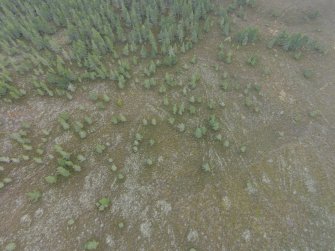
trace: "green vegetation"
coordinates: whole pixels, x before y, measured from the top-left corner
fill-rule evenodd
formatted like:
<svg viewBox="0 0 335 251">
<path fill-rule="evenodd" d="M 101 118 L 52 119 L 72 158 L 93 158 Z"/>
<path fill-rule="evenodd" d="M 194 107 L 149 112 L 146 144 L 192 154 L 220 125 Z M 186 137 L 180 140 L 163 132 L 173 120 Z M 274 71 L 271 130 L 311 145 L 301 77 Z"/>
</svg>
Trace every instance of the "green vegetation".
<svg viewBox="0 0 335 251">
<path fill-rule="evenodd" d="M 84 249 L 87 250 L 96 250 L 98 248 L 99 244 L 100 243 L 95 240 L 91 240 L 91 241 L 86 242 L 84 246 Z"/>
<path fill-rule="evenodd" d="M 251 43 L 255 43 L 259 38 L 259 32 L 257 28 L 253 27 L 248 27 L 237 33 L 235 37 L 235 41 L 239 44 L 244 46 Z"/>
<path fill-rule="evenodd" d="M 252 56 L 248 58 L 247 63 L 249 65 L 254 67 L 255 66 L 259 63 L 259 57 L 256 55 L 252 55 Z"/>
<path fill-rule="evenodd" d="M 210 172 L 211 171 L 211 167 L 210 167 L 209 163 L 204 163 L 202 166 L 202 170 L 205 172 Z"/>
<path fill-rule="evenodd" d="M 304 69 L 303 72 L 303 76 L 307 79 L 309 79 L 313 77 L 314 73 L 312 70 L 308 69 Z"/>
<path fill-rule="evenodd" d="M 27 193 L 28 198 L 30 201 L 35 203 L 35 202 L 39 201 L 42 196 L 42 193 L 40 191 L 36 190 L 32 191 Z"/>
<path fill-rule="evenodd" d="M 274 46 L 278 46 L 282 47 L 285 51 L 296 51 L 300 50 L 305 49 L 313 50 L 318 52 L 323 53 L 324 51 L 323 47 L 315 40 L 313 40 L 306 35 L 301 35 L 303 34 L 299 33 L 290 34 L 285 31 L 284 31 L 280 33 L 269 42 L 268 45 L 269 48 L 273 48 Z"/>
<path fill-rule="evenodd" d="M 196 129 L 194 134 L 197 139 L 199 139 L 205 136 L 207 132 L 207 128 L 205 127 L 200 127 L 196 128 Z"/>
<path fill-rule="evenodd" d="M 31 192 L 25 193 L 30 202 L 36 203 L 44 197 L 42 204 L 52 204 L 46 196 L 55 191 L 67 200 L 67 187 L 85 188 L 77 194 L 91 192 L 94 197 L 80 198 L 80 203 L 87 201 L 104 224 L 103 228 L 116 230 L 115 236 L 128 233 L 124 228 L 133 224 L 121 207 L 122 194 L 134 183 L 141 189 L 151 188 L 148 183 L 160 176 L 166 178 L 174 175 L 182 180 L 184 175 L 200 175 L 187 181 L 201 184 L 215 177 L 220 168 L 233 160 L 245 158 L 252 154 L 253 147 L 248 145 L 251 151 L 247 154 L 247 146 L 240 143 L 249 140 L 244 133 L 264 122 L 258 117 L 262 107 L 267 113 L 278 104 L 264 96 L 273 90 L 268 88 L 261 92 L 261 84 L 268 81 L 267 88 L 271 83 L 270 70 L 278 66 L 275 59 L 271 57 L 272 68 L 267 68 L 268 58 L 258 52 L 265 44 L 252 45 L 261 39 L 261 27 L 244 27 L 248 17 L 248 8 L 256 5 L 254 0 L 233 0 L 224 8 L 214 0 L 76 0 L 62 1 L 40 0 L 20 1 L 2 0 L 0 8 L 0 103 L 5 108 L 3 134 L 4 152 L 0 161 L 0 189 L 1 193 L 9 190 L 21 181 L 14 176 L 21 166 L 28 178 L 37 176 L 39 190 L 31 190 L 29 182 L 21 182 Z M 269 42 L 268 48 L 280 47 L 285 51 L 289 51 L 294 59 L 301 60 L 304 50 L 324 51 L 319 43 L 300 33 L 291 34 L 282 31 Z M 66 215 L 64 226 L 74 234 L 78 233 L 76 227 L 91 226 L 82 224 L 81 214 Z M 81 239 L 81 249 L 90 250 L 104 249 L 106 244 L 93 240 Z M 300 80 L 307 82 L 317 79 L 314 70 L 300 68 Z M 179 156 L 190 156 L 190 166 L 180 166 L 191 170 L 177 170 Z M 306 111 L 304 117 L 314 118 L 321 115 L 321 111 Z M 306 13 L 308 20 L 317 19 L 319 12 Z M 141 191 L 140 197 L 134 189 L 134 198 L 141 200 L 148 194 Z M 15 250 L 15 243 L 9 243 L 4 250 Z M 32 209 L 40 205 L 28 203 Z M 174 168 L 164 170 L 165 164 Z M 108 221 L 111 212 L 113 217 L 112 222 Z M 30 122 L 19 123 L 24 119 Z"/>
<path fill-rule="evenodd" d="M 50 184 L 55 184 L 57 181 L 57 176 L 47 176 L 46 178 L 45 176 L 45 181 Z"/>
<path fill-rule="evenodd" d="M 9 243 L 8 243 L 5 248 L 5 251 L 14 251 L 16 248 L 16 244 L 13 242 Z"/>
<path fill-rule="evenodd" d="M 0 46 L 6 57 L 10 57 L 15 54 L 23 58 L 16 65 L 12 65 L 19 74 L 26 74 L 32 72 L 32 76 L 35 80 L 35 87 L 42 96 L 45 92 L 50 96 L 54 95 L 54 88 L 56 94 L 72 97 L 67 91 L 74 91 L 76 85 L 86 80 L 109 79 L 113 80 L 120 89 L 125 88 L 131 76 L 129 63 L 127 59 L 120 59 L 121 55 L 127 57 L 134 54 L 140 46 L 141 58 L 162 56 L 164 64 L 170 66 L 176 64 L 179 50 L 186 51 L 192 48 L 194 43 L 198 42 L 203 31 L 208 32 L 210 22 L 207 15 L 213 8 L 209 0 L 191 1 L 182 2 L 176 1 L 170 2 L 149 0 L 129 3 L 113 1 L 110 5 L 107 0 L 76 2 L 72 2 L 70 9 L 67 2 L 57 2 L 38 0 L 31 2 L 14 4 L 11 0 L 4 0 L 1 7 L 3 15 L 1 16 L 2 28 L 0 32 L 1 41 Z M 6 101 L 19 98 L 26 94 L 25 90 L 16 88 L 10 72 L 6 70 L 0 78 L 0 97 L 10 96 Z M 61 30 L 67 36 L 68 50 L 52 37 Z M 106 55 L 110 55 L 117 66 L 112 72 L 106 64 Z M 149 68 L 144 72 L 149 76 L 156 72 L 155 62 L 151 61 Z M 124 44 L 120 53 L 117 49 L 119 44 Z M 104 101 L 109 101 L 108 97 L 104 96 Z M 46 78 L 40 78 L 45 73 Z M 100 12 L 91 12 L 96 9 Z M 35 66 L 36 70 L 32 71 Z"/>
<path fill-rule="evenodd" d="M 108 206 L 109 208 L 110 202 L 110 200 L 108 198 L 104 197 L 100 199 L 96 204 L 96 205 L 99 210 L 100 211 L 104 211 Z"/>
</svg>

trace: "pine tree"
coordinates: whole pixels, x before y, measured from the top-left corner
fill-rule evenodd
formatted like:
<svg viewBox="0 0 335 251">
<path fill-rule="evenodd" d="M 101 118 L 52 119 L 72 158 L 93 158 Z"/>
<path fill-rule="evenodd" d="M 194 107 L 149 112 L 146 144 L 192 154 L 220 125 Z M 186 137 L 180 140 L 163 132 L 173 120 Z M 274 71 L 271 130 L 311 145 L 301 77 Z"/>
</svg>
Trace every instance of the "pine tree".
<svg viewBox="0 0 335 251">
<path fill-rule="evenodd" d="M 100 34 L 96 29 L 92 28 L 92 47 L 94 43 L 97 47 L 100 53 L 104 55 L 105 53 L 106 55 L 107 49 L 107 45 L 106 47 L 105 42 L 104 40 Z"/>
<path fill-rule="evenodd" d="M 147 52 L 145 47 L 143 46 L 142 45 L 140 53 L 142 58 L 146 58 L 147 56 Z"/>
<path fill-rule="evenodd" d="M 129 54 L 129 46 L 130 45 L 126 44 L 123 49 L 122 51 L 123 55 L 128 56 Z"/>
<path fill-rule="evenodd" d="M 185 37 L 183 23 L 181 22 L 180 21 L 177 27 L 177 33 L 180 44 L 181 43 L 184 41 L 184 35 Z"/>
<path fill-rule="evenodd" d="M 88 53 L 87 50 L 86 46 L 84 42 L 80 40 L 73 42 L 72 46 L 72 50 L 76 60 L 79 61 L 80 61 L 85 58 L 86 58 Z"/>
<path fill-rule="evenodd" d="M 158 48 L 156 40 L 154 35 L 150 29 L 149 31 L 149 41 L 151 45 L 151 54 L 154 58 L 158 53 Z"/>
</svg>

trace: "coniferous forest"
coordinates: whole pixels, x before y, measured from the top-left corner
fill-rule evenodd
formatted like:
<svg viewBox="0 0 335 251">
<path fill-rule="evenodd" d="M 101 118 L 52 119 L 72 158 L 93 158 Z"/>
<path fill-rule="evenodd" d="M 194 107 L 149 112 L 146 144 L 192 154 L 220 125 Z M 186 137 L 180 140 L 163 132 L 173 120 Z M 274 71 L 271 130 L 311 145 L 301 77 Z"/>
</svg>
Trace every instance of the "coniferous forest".
<svg viewBox="0 0 335 251">
<path fill-rule="evenodd" d="M 290 1 L 240 0 L 219 1 L 214 0 L 1 0 L 0 8 L 0 250 L 193 250 L 328 250 L 334 248 L 334 177 L 335 122 L 334 103 L 335 24 L 332 15 L 335 5 L 332 1 L 323 0 L 311 2 L 299 0 Z"/>
</svg>

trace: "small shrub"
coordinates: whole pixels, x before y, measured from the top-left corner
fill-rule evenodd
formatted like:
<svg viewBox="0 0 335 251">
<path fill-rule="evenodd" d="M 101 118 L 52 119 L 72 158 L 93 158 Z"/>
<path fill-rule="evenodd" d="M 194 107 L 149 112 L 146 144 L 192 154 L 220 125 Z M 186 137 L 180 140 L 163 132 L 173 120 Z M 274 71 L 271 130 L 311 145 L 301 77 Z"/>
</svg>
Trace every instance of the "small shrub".
<svg viewBox="0 0 335 251">
<path fill-rule="evenodd" d="M 137 141 L 141 141 L 143 138 L 143 137 L 140 133 L 136 133 L 135 137 Z"/>
<path fill-rule="evenodd" d="M 12 243 L 7 244 L 5 248 L 5 251 L 14 251 L 16 248 L 16 244 L 14 242 L 10 242 Z"/>
<path fill-rule="evenodd" d="M 91 125 L 93 122 L 92 118 L 88 116 L 86 116 L 84 117 L 84 121 L 87 125 Z"/>
<path fill-rule="evenodd" d="M 244 46 L 250 43 L 253 43 L 257 41 L 259 36 L 259 32 L 257 28 L 251 27 L 249 27 L 245 29 L 237 33 L 237 34 L 235 37 L 235 41 L 239 44 Z"/>
<path fill-rule="evenodd" d="M 35 203 L 36 202 L 41 198 L 42 194 L 40 191 L 36 190 L 32 191 L 27 193 L 28 198 L 30 201 Z"/>
<path fill-rule="evenodd" d="M 259 57 L 256 55 L 252 55 L 252 56 L 248 58 L 247 63 L 248 65 L 253 66 L 253 67 L 257 65 L 259 61 Z"/>
<path fill-rule="evenodd" d="M 117 167 L 114 163 L 111 167 L 111 169 L 114 173 L 115 172 L 117 171 Z"/>
<path fill-rule="evenodd" d="M 247 146 L 243 145 L 240 147 L 240 152 L 243 153 L 245 153 L 247 148 L 245 147 Z"/>
<path fill-rule="evenodd" d="M 209 121 L 209 125 L 211 126 L 212 130 L 216 131 L 219 130 L 220 126 L 218 121 L 217 120 L 215 115 L 211 115 Z"/>
<path fill-rule="evenodd" d="M 146 160 L 146 165 L 148 166 L 152 166 L 153 164 L 153 160 L 149 158 Z"/>
<path fill-rule="evenodd" d="M 207 131 L 206 127 L 198 127 L 197 129 L 196 127 L 195 133 L 195 137 L 199 139 L 203 137 L 203 135 L 204 137 Z"/>
<path fill-rule="evenodd" d="M 50 184 L 55 184 L 57 181 L 57 176 L 47 176 L 46 178 L 45 176 L 45 181 Z"/>
<path fill-rule="evenodd" d="M 123 181 L 125 178 L 123 174 L 122 173 L 118 173 L 117 178 L 119 181 Z"/>
<path fill-rule="evenodd" d="M 233 54 L 232 50 L 229 50 L 226 54 L 226 56 L 224 62 L 227 64 L 231 64 L 232 62 L 232 58 Z"/>
<path fill-rule="evenodd" d="M 77 156 L 77 160 L 81 162 L 82 162 L 86 161 L 86 157 L 81 154 L 78 154 Z"/>
<path fill-rule="evenodd" d="M 84 246 L 84 249 L 87 250 L 96 250 L 98 248 L 99 244 L 100 243 L 94 240 L 92 240 L 87 242 L 86 242 Z"/>
<path fill-rule="evenodd" d="M 110 200 L 108 198 L 104 197 L 100 199 L 96 204 L 97 207 L 99 211 L 104 211 L 110 204 Z"/>
<path fill-rule="evenodd" d="M 205 172 L 210 172 L 211 170 L 211 168 L 209 164 L 208 163 L 204 163 L 202 166 L 202 170 Z"/>
<path fill-rule="evenodd" d="M 95 148 L 95 149 L 98 154 L 102 154 L 106 148 L 106 146 L 101 144 L 97 144 Z"/>
<path fill-rule="evenodd" d="M 225 140 L 224 143 L 224 147 L 228 148 L 230 145 L 230 144 L 229 140 Z"/>
<path fill-rule="evenodd" d="M 186 127 L 185 128 L 185 124 L 183 123 L 181 123 L 177 125 L 177 127 L 180 132 L 184 132 Z"/>
<path fill-rule="evenodd" d="M 314 118 L 322 114 L 321 113 L 319 110 L 315 110 L 308 113 L 308 115 L 312 118 Z"/>
<path fill-rule="evenodd" d="M 87 137 L 87 135 L 86 131 L 82 130 L 79 132 L 79 135 L 82 140 L 83 139 Z"/>
<path fill-rule="evenodd" d="M 58 121 L 61 125 L 64 130 L 69 130 L 70 126 L 69 122 L 68 124 L 69 118 L 69 114 L 65 112 L 63 113 L 61 113 L 58 118 Z"/>
<path fill-rule="evenodd" d="M 124 227 L 124 223 L 123 222 L 119 222 L 118 224 L 118 228 L 121 229 L 125 228 Z"/>
<path fill-rule="evenodd" d="M 152 118 L 151 123 L 151 125 L 156 126 L 157 124 L 157 122 L 155 118 Z"/>
<path fill-rule="evenodd" d="M 155 140 L 154 139 L 150 139 L 149 141 L 149 145 L 152 146 L 155 144 Z"/>
<path fill-rule="evenodd" d="M 313 77 L 314 73 L 312 70 L 308 69 L 304 69 L 303 72 L 303 76 L 307 79 L 309 79 Z"/>
</svg>

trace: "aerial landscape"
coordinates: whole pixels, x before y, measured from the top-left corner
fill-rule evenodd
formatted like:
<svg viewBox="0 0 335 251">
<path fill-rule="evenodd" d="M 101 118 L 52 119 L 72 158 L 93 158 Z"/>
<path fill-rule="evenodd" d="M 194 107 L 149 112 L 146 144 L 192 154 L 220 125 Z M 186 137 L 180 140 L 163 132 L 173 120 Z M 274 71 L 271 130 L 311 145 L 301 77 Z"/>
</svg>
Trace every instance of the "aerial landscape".
<svg viewBox="0 0 335 251">
<path fill-rule="evenodd" d="M 331 0 L 30 0 L 0 0 L 0 250 L 8 251 L 151 250 L 205 251 L 220 250 L 335 250 L 335 1 Z"/>
</svg>

